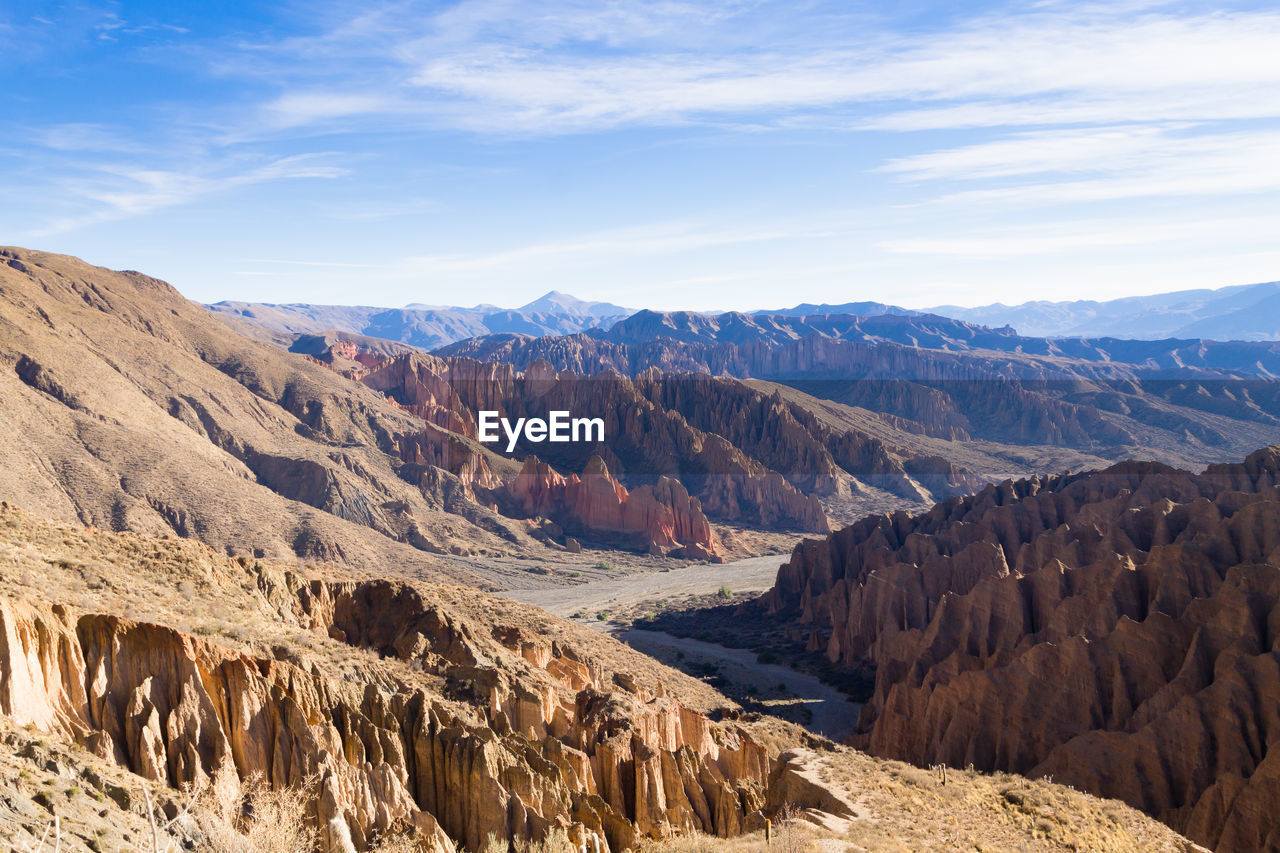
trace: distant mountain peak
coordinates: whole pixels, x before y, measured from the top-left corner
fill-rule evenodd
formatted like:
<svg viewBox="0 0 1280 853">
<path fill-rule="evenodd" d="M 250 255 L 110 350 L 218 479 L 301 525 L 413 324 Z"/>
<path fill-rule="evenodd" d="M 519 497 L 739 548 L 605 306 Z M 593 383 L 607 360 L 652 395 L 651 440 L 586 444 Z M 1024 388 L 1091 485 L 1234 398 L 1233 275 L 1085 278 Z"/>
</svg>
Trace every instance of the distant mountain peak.
<svg viewBox="0 0 1280 853">
<path fill-rule="evenodd" d="M 570 294 L 552 289 L 542 296 L 516 309 L 521 312 L 562 313 L 603 318 L 608 317 L 618 317 L 634 313 L 632 309 L 625 308 L 611 303 L 583 300 Z"/>
</svg>

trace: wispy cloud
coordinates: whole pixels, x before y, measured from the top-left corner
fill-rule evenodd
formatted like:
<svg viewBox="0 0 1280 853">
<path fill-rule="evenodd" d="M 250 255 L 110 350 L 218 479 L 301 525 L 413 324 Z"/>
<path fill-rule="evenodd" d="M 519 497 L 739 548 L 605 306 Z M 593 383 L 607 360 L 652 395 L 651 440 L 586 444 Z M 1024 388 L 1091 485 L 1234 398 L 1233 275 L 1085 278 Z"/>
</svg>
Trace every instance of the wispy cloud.
<svg viewBox="0 0 1280 853">
<path fill-rule="evenodd" d="M 469 1 L 435 14 L 413 4 L 361 15 L 320 36 L 255 47 L 251 63 L 261 73 L 284 73 L 291 89 L 265 108 L 297 123 L 379 113 L 476 130 L 553 134 L 640 124 L 676 124 L 762 114 L 772 123 L 795 113 L 847 108 L 857 116 L 854 126 L 892 130 L 1079 122 L 1111 123 L 1135 117 L 1198 120 L 1280 116 L 1280 10 L 1184 13 L 1173 7 L 1127 4 L 1012 6 L 945 28 L 907 34 L 880 30 L 864 18 L 829 13 L 823 33 L 793 34 L 786 24 L 795 7 L 776 3 L 647 4 L 635 2 L 526 4 Z M 366 90 L 352 89 L 350 82 L 297 75 L 296 59 L 314 54 L 319 46 L 363 63 Z M 765 25 L 779 33 L 774 39 L 754 38 Z"/>
<path fill-rule="evenodd" d="M 284 158 L 233 171 L 225 166 L 219 169 L 207 163 L 198 171 L 182 171 L 150 169 L 108 164 L 88 166 L 89 175 L 69 181 L 64 188 L 65 197 L 91 209 L 87 212 L 59 217 L 30 231 L 30 236 L 43 237 L 101 223 L 150 213 L 235 189 L 271 181 L 304 178 L 337 178 L 347 173 L 344 168 L 324 162 L 322 155 L 304 155 Z"/>
<path fill-rule="evenodd" d="M 1129 125 L 1086 129 L 1074 128 L 1013 134 L 987 142 L 890 160 L 879 169 L 915 182 L 938 181 L 967 188 L 942 193 L 931 201 L 957 207 L 1096 203 L 1128 199 L 1252 195 L 1280 191 L 1280 129 L 1213 131 L 1194 126 Z"/>
</svg>

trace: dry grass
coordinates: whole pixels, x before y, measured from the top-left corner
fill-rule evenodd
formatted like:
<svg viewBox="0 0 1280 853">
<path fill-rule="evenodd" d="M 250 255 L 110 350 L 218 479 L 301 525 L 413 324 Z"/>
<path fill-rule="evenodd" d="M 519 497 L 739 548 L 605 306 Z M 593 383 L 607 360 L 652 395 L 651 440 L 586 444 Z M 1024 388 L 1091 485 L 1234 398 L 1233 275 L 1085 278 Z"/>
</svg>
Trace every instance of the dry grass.
<svg viewBox="0 0 1280 853">
<path fill-rule="evenodd" d="M 209 853 L 274 853 L 278 851 L 306 851 L 316 849 L 319 834 L 307 818 L 312 812 L 314 780 L 299 787 L 273 790 L 258 776 L 249 780 L 238 798 L 222 796 L 212 790 L 198 800 L 191 816 L 205 837 Z"/>
</svg>

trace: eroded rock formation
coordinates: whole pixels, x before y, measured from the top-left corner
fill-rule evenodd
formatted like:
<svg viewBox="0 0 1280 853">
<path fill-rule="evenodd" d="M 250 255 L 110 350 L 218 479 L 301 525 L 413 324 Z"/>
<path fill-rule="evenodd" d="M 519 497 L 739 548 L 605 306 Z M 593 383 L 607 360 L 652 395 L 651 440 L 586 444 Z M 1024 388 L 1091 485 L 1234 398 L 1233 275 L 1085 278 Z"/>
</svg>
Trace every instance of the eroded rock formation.
<svg viewBox="0 0 1280 853">
<path fill-rule="evenodd" d="M 462 358 L 442 359 L 415 353 L 390 359 L 361 379 L 367 385 L 386 394 L 414 414 L 466 436 L 475 436 L 475 412 L 482 410 L 500 411 L 506 418 L 543 417 L 557 410 L 604 420 L 605 441 L 537 446 L 538 458 L 564 472 L 579 472 L 598 455 L 615 478 L 633 492 L 645 490 L 659 501 L 682 500 L 666 481 L 675 480 L 699 499 L 706 513 L 720 520 L 759 526 L 796 528 L 817 533 L 830 529 L 817 495 L 835 493 L 850 476 L 833 462 L 830 450 L 806 436 L 798 424 L 773 420 L 791 418 L 786 407 L 771 408 L 761 395 L 735 383 L 737 399 L 710 400 L 698 417 L 706 429 L 695 427 L 685 415 L 699 410 L 694 393 L 666 395 L 674 406 L 664 406 L 662 389 L 670 383 L 701 381 L 701 377 L 666 377 L 655 371 L 636 381 L 611 373 L 591 377 L 554 369 L 545 361 L 533 361 L 520 373 L 510 366 Z M 735 404 L 741 403 L 760 426 L 734 428 Z M 544 506 L 545 515 L 584 515 L 565 507 Z M 715 428 L 752 442 L 746 451 Z M 782 474 L 753 454 L 753 450 L 786 469 Z M 531 448 L 520 446 L 516 455 L 526 458 Z M 815 472 L 804 467 L 810 460 L 819 466 Z M 677 515 L 683 510 L 671 503 L 668 508 Z"/>
<path fill-rule="evenodd" d="M 685 558 L 720 560 L 714 535 L 697 499 L 690 496 L 678 481 L 667 477 L 629 491 L 611 476 L 603 460 L 596 455 L 590 459 L 581 475 L 562 476 L 535 456 L 529 456 L 518 476 L 505 486 L 505 497 L 526 517 L 550 517 L 569 533 L 586 531 L 596 537 L 613 535 L 628 546 Z"/>
<path fill-rule="evenodd" d="M 391 668 L 359 665 L 340 675 L 332 662 L 309 662 L 279 648 L 275 658 L 253 657 L 160 625 L 0 598 L 0 711 L 17 723 L 62 736 L 151 780 L 235 789 L 255 774 L 276 788 L 315 781 L 315 821 L 325 827 L 336 817 L 347 824 L 358 849 L 393 826 L 414 828 L 429 850 L 480 849 L 489 837 L 539 839 L 558 826 L 577 842 L 593 832 L 619 851 L 642 837 L 700 830 L 724 837 L 739 833 L 747 816 L 764 807 L 772 758 L 743 731 L 708 719 L 663 693 L 605 673 L 566 645 L 498 625 L 485 634 L 477 623 L 425 601 L 413 588 L 388 582 L 328 583 L 264 571 L 256 576 L 258 588 L 277 618 L 408 665 L 422 677 L 396 676 Z"/>
<path fill-rule="evenodd" d="M 918 762 L 1040 775 L 1137 805 L 1188 836 L 1221 851 L 1280 850 L 1280 642 L 1280 447 L 1255 452 L 1242 464 L 1216 465 L 1197 476 L 1155 463 L 1124 463 L 1097 473 L 1034 478 L 990 487 L 973 496 L 948 500 L 921 516 L 877 516 L 797 548 L 767 600 L 771 610 L 809 634 L 810 646 L 842 665 L 875 667 L 875 688 L 861 715 L 859 742 L 875 753 Z"/>
</svg>

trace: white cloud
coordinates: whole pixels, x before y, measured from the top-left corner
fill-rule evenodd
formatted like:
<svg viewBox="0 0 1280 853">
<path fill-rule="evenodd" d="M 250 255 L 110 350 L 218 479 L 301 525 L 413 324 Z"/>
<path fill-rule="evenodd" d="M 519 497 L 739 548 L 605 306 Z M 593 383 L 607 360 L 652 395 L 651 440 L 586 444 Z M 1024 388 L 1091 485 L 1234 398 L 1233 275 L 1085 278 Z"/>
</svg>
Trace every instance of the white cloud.
<svg viewBox="0 0 1280 853">
<path fill-rule="evenodd" d="M 138 168 L 133 166 L 87 165 L 80 167 L 89 174 L 65 186 L 64 196 L 82 205 L 84 201 L 93 202 L 91 211 L 57 218 L 29 232 L 30 236 L 41 237 L 73 230 L 87 226 L 150 213 L 234 189 L 271 181 L 302 178 L 335 178 L 346 174 L 346 169 L 323 162 L 320 154 L 280 158 L 251 168 L 232 169 L 228 163 L 219 168 L 206 164 L 198 170 L 186 171 Z"/>
<path fill-rule="evenodd" d="M 933 200 L 953 206 L 1011 205 L 1044 207 L 1061 203 L 1089 203 L 1138 198 L 1250 195 L 1280 190 L 1280 130 L 1256 129 L 1213 132 L 1186 126 L 1131 126 L 1043 131 L 1015 134 L 982 143 L 889 160 L 880 169 L 914 181 L 939 181 L 987 184 L 984 188 L 951 192 Z M 1010 185 L 1008 179 L 1023 179 Z"/>
<path fill-rule="evenodd" d="M 1152 106 L 1159 117 L 1200 118 L 1280 115 L 1280 14 L 1276 11 L 1188 16 L 1092 7 L 1058 7 L 993 15 L 944 31 L 909 35 L 838 31 L 832 37 L 803 43 L 782 40 L 745 48 L 738 42 L 701 29 L 688 17 L 677 20 L 709 39 L 700 49 L 652 48 L 642 35 L 602 37 L 606 49 L 574 49 L 608 28 L 609 15 L 542 16 L 523 6 L 497 35 L 476 23 L 469 31 L 475 38 L 442 51 L 439 39 L 405 44 L 396 54 L 412 70 L 407 82 L 420 88 L 421 105 L 431 112 L 436 96 L 459 99 L 473 107 L 444 114 L 474 128 L 502 128 L 555 133 L 642 123 L 670 124 L 744 113 L 806 111 L 845 107 L 866 111 L 865 127 L 895 129 L 1057 122 L 1117 121 L 1117 116 L 1144 117 Z M 937 104 L 926 110 L 902 110 L 903 102 Z M 548 18 L 561 23 L 554 39 L 546 35 Z M 511 35 L 524 24 L 532 34 Z"/>
</svg>

